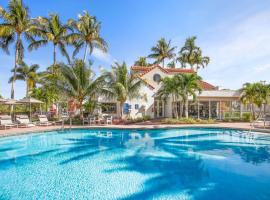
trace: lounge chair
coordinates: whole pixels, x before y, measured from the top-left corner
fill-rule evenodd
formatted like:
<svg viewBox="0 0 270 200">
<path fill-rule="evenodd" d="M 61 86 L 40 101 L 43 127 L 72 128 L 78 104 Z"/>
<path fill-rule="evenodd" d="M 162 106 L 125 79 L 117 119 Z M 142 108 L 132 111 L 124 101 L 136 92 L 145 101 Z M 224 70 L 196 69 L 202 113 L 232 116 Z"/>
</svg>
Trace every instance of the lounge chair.
<svg viewBox="0 0 270 200">
<path fill-rule="evenodd" d="M 54 122 L 52 122 L 48 121 L 48 119 L 46 115 L 38 115 L 39 122 L 38 125 L 43 126 L 49 126 L 54 124 Z"/>
<path fill-rule="evenodd" d="M 270 125 L 270 115 L 268 114 L 263 117 L 260 117 L 254 121 L 253 121 L 251 125 L 253 126 L 251 127 L 260 127 L 260 125 L 264 127 L 262 128 L 265 128 Z"/>
<path fill-rule="evenodd" d="M 12 120 L 11 116 L 7 115 L 4 115 L 0 116 L 0 127 L 4 127 L 5 130 L 8 128 L 18 127 L 18 124 L 13 123 Z"/>
<path fill-rule="evenodd" d="M 27 115 L 19 115 L 17 116 L 16 117 L 16 121 L 18 122 L 18 126 L 21 127 L 26 128 L 30 127 L 34 127 L 36 125 L 31 122 L 30 121 Z"/>
</svg>

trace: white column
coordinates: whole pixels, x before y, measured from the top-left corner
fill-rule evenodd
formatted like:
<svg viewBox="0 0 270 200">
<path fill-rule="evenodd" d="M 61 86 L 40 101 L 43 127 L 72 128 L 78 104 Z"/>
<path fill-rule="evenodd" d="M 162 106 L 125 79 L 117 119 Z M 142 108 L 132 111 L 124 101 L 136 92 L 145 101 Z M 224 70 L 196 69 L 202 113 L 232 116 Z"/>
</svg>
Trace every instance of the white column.
<svg viewBox="0 0 270 200">
<path fill-rule="evenodd" d="M 219 118 L 221 121 L 222 117 L 221 114 L 222 116 L 221 109 L 221 101 L 219 101 Z"/>
<path fill-rule="evenodd" d="M 200 118 L 200 114 L 199 110 L 200 112 L 199 103 L 199 99 L 197 102 L 197 110 L 198 114 L 197 112 L 198 118 L 199 120 Z"/>
<path fill-rule="evenodd" d="M 211 119 L 211 101 L 209 99 L 209 119 Z"/>
</svg>

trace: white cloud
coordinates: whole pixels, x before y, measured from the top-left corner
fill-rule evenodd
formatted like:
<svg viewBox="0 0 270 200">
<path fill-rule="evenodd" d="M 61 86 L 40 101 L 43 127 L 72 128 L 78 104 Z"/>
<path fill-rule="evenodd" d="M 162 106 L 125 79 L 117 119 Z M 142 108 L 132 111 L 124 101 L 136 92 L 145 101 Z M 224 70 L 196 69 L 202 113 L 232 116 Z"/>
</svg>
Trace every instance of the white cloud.
<svg viewBox="0 0 270 200">
<path fill-rule="evenodd" d="M 209 80 L 216 79 L 215 84 L 220 85 L 225 87 L 238 88 L 245 82 L 252 82 L 264 79 L 270 81 L 270 73 L 266 74 L 264 72 L 270 69 L 270 28 L 269 24 L 270 18 L 270 11 L 262 11 L 264 12 L 257 13 L 249 17 L 236 22 L 224 25 L 224 26 L 219 25 L 216 29 L 212 29 L 207 37 L 209 37 L 202 46 L 205 54 L 211 56 L 211 62 L 206 70 L 201 70 L 202 76 Z"/>
<path fill-rule="evenodd" d="M 92 55 L 97 59 L 103 62 L 108 64 L 112 64 L 116 62 L 117 61 L 114 57 L 113 59 L 113 56 L 108 53 L 104 53 L 104 52 L 98 49 L 94 49 Z"/>
</svg>

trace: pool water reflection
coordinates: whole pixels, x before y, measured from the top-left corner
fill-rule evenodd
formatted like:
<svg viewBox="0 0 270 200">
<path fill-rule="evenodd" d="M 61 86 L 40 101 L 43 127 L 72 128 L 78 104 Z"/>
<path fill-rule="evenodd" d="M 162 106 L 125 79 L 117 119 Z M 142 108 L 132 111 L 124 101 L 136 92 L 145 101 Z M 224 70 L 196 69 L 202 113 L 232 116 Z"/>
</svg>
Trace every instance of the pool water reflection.
<svg viewBox="0 0 270 200">
<path fill-rule="evenodd" d="M 76 130 L 19 136 L 0 139 L 0 199 L 121 199 L 125 200 L 132 199 L 270 199 L 270 135 L 253 133 L 249 134 L 237 130 L 215 129 L 183 128 L 184 129 L 142 130 Z"/>
</svg>

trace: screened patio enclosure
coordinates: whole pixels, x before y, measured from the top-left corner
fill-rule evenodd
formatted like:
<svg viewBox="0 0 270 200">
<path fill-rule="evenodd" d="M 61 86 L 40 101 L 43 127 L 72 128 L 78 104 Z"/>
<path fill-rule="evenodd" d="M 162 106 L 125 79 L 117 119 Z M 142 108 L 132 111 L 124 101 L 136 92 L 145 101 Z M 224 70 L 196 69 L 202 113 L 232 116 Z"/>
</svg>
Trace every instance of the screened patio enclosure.
<svg viewBox="0 0 270 200">
<path fill-rule="evenodd" d="M 189 117 L 193 118 L 204 119 L 234 119 L 241 118 L 243 113 L 248 112 L 246 108 L 241 104 L 240 99 L 240 92 L 236 91 L 226 90 L 216 90 L 212 91 L 203 91 L 200 95 L 199 93 L 195 102 L 191 99 L 189 99 L 188 106 L 188 111 Z M 185 113 L 185 106 L 183 106 L 181 101 L 176 101 L 178 114 L 180 113 L 181 105 L 183 109 L 182 113 Z M 174 112 L 172 112 L 174 118 Z"/>
</svg>

